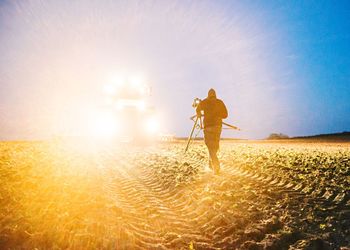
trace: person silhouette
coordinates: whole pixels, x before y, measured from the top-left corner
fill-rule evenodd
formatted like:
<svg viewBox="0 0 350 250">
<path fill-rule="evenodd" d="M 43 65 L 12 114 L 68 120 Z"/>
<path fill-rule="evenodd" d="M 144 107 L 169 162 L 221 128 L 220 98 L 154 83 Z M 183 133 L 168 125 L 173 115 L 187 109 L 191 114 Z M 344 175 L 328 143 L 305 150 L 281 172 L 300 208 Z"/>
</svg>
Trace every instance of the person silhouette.
<svg viewBox="0 0 350 250">
<path fill-rule="evenodd" d="M 219 149 L 219 145 L 222 128 L 222 119 L 228 118 L 228 112 L 223 100 L 217 99 L 215 90 L 211 88 L 208 92 L 208 96 L 197 105 L 196 112 L 198 117 L 204 116 L 203 122 L 204 126 L 204 140 L 209 152 L 209 167 L 214 170 L 214 174 L 220 174 L 220 163 L 218 158 L 217 153 Z"/>
</svg>

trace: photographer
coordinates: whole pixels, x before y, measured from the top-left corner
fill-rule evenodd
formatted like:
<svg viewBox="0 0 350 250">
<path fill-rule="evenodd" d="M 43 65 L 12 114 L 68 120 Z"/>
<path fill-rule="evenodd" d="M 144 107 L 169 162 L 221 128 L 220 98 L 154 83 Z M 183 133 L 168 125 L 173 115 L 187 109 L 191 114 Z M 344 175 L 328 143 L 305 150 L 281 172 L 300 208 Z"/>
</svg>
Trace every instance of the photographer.
<svg viewBox="0 0 350 250">
<path fill-rule="evenodd" d="M 220 170 L 220 165 L 219 160 L 217 156 L 217 152 L 219 149 L 219 145 L 220 137 L 222 129 L 222 119 L 227 118 L 228 114 L 226 107 L 222 100 L 216 98 L 216 93 L 214 89 L 210 89 L 208 92 L 208 97 L 199 103 L 196 109 L 197 116 L 200 117 L 204 114 L 204 140 L 209 152 L 209 167 L 214 170 L 214 174 L 219 174 Z"/>
</svg>

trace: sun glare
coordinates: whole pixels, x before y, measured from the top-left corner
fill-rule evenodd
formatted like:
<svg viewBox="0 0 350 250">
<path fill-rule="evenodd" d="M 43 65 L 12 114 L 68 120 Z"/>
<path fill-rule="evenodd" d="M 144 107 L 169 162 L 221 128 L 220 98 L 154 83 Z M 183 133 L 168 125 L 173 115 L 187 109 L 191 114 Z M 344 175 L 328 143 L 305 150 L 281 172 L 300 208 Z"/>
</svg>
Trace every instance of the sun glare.
<svg viewBox="0 0 350 250">
<path fill-rule="evenodd" d="M 98 114 L 97 114 L 95 119 L 92 124 L 91 135 L 95 136 L 96 137 L 112 137 L 117 135 L 118 129 L 118 125 L 117 118 L 113 114 L 106 112 L 102 112 Z"/>
</svg>

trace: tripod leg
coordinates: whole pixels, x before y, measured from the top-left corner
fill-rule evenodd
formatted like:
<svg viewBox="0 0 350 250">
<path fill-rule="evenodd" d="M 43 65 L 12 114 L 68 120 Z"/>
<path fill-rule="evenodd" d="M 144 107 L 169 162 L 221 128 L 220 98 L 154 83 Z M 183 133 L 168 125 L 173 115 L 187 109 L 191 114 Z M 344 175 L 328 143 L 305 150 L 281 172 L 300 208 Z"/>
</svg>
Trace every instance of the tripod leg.
<svg viewBox="0 0 350 250">
<path fill-rule="evenodd" d="M 195 129 L 199 118 L 197 117 L 195 121 L 190 134 L 188 138 L 186 147 L 185 149 L 185 153 L 186 153 L 189 147 L 190 142 L 192 138 L 193 133 Z"/>
<path fill-rule="evenodd" d="M 237 127 L 227 123 L 223 122 L 222 123 L 222 124 L 228 126 L 228 127 L 233 129 L 238 130 L 240 131 L 241 130 Z"/>
</svg>

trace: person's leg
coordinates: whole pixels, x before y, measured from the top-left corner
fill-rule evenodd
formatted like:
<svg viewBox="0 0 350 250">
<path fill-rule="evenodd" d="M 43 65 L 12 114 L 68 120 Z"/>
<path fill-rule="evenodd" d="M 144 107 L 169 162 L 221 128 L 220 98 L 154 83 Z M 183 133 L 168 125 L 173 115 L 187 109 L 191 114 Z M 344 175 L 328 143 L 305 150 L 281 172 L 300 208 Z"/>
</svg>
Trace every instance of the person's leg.
<svg viewBox="0 0 350 250">
<path fill-rule="evenodd" d="M 220 170 L 220 165 L 219 160 L 217 156 L 217 154 L 218 148 L 216 147 L 211 147 L 209 151 L 210 156 L 212 163 L 213 169 L 215 174 L 219 174 Z"/>
<path fill-rule="evenodd" d="M 212 159 L 214 167 L 214 172 L 217 174 L 219 174 L 220 170 L 220 163 L 218 158 L 217 153 L 219 149 L 219 145 L 221 132 L 221 127 L 218 127 L 215 131 L 215 132 L 212 139 L 213 139 L 213 141 L 212 146 L 213 144 L 212 153 Z"/>
<path fill-rule="evenodd" d="M 213 152 L 212 154 L 212 148 L 211 144 L 207 142 L 206 144 L 208 151 L 208 164 L 209 168 L 213 170 L 214 168 L 214 164 L 212 156 Z"/>
<path fill-rule="evenodd" d="M 214 170 L 214 173 L 218 174 L 220 170 L 220 165 L 219 160 L 217 156 L 217 152 L 219 148 L 219 141 L 221 132 L 221 128 L 215 129 L 216 128 L 213 128 L 209 129 L 205 129 L 204 131 L 204 135 L 205 143 L 208 149 L 209 155 L 209 167 Z"/>
<path fill-rule="evenodd" d="M 211 135 L 210 132 L 206 129 L 204 129 L 204 140 L 208 150 L 208 165 L 210 169 L 213 169 L 213 165 L 210 152 L 211 146 L 211 137 L 210 139 Z"/>
</svg>

